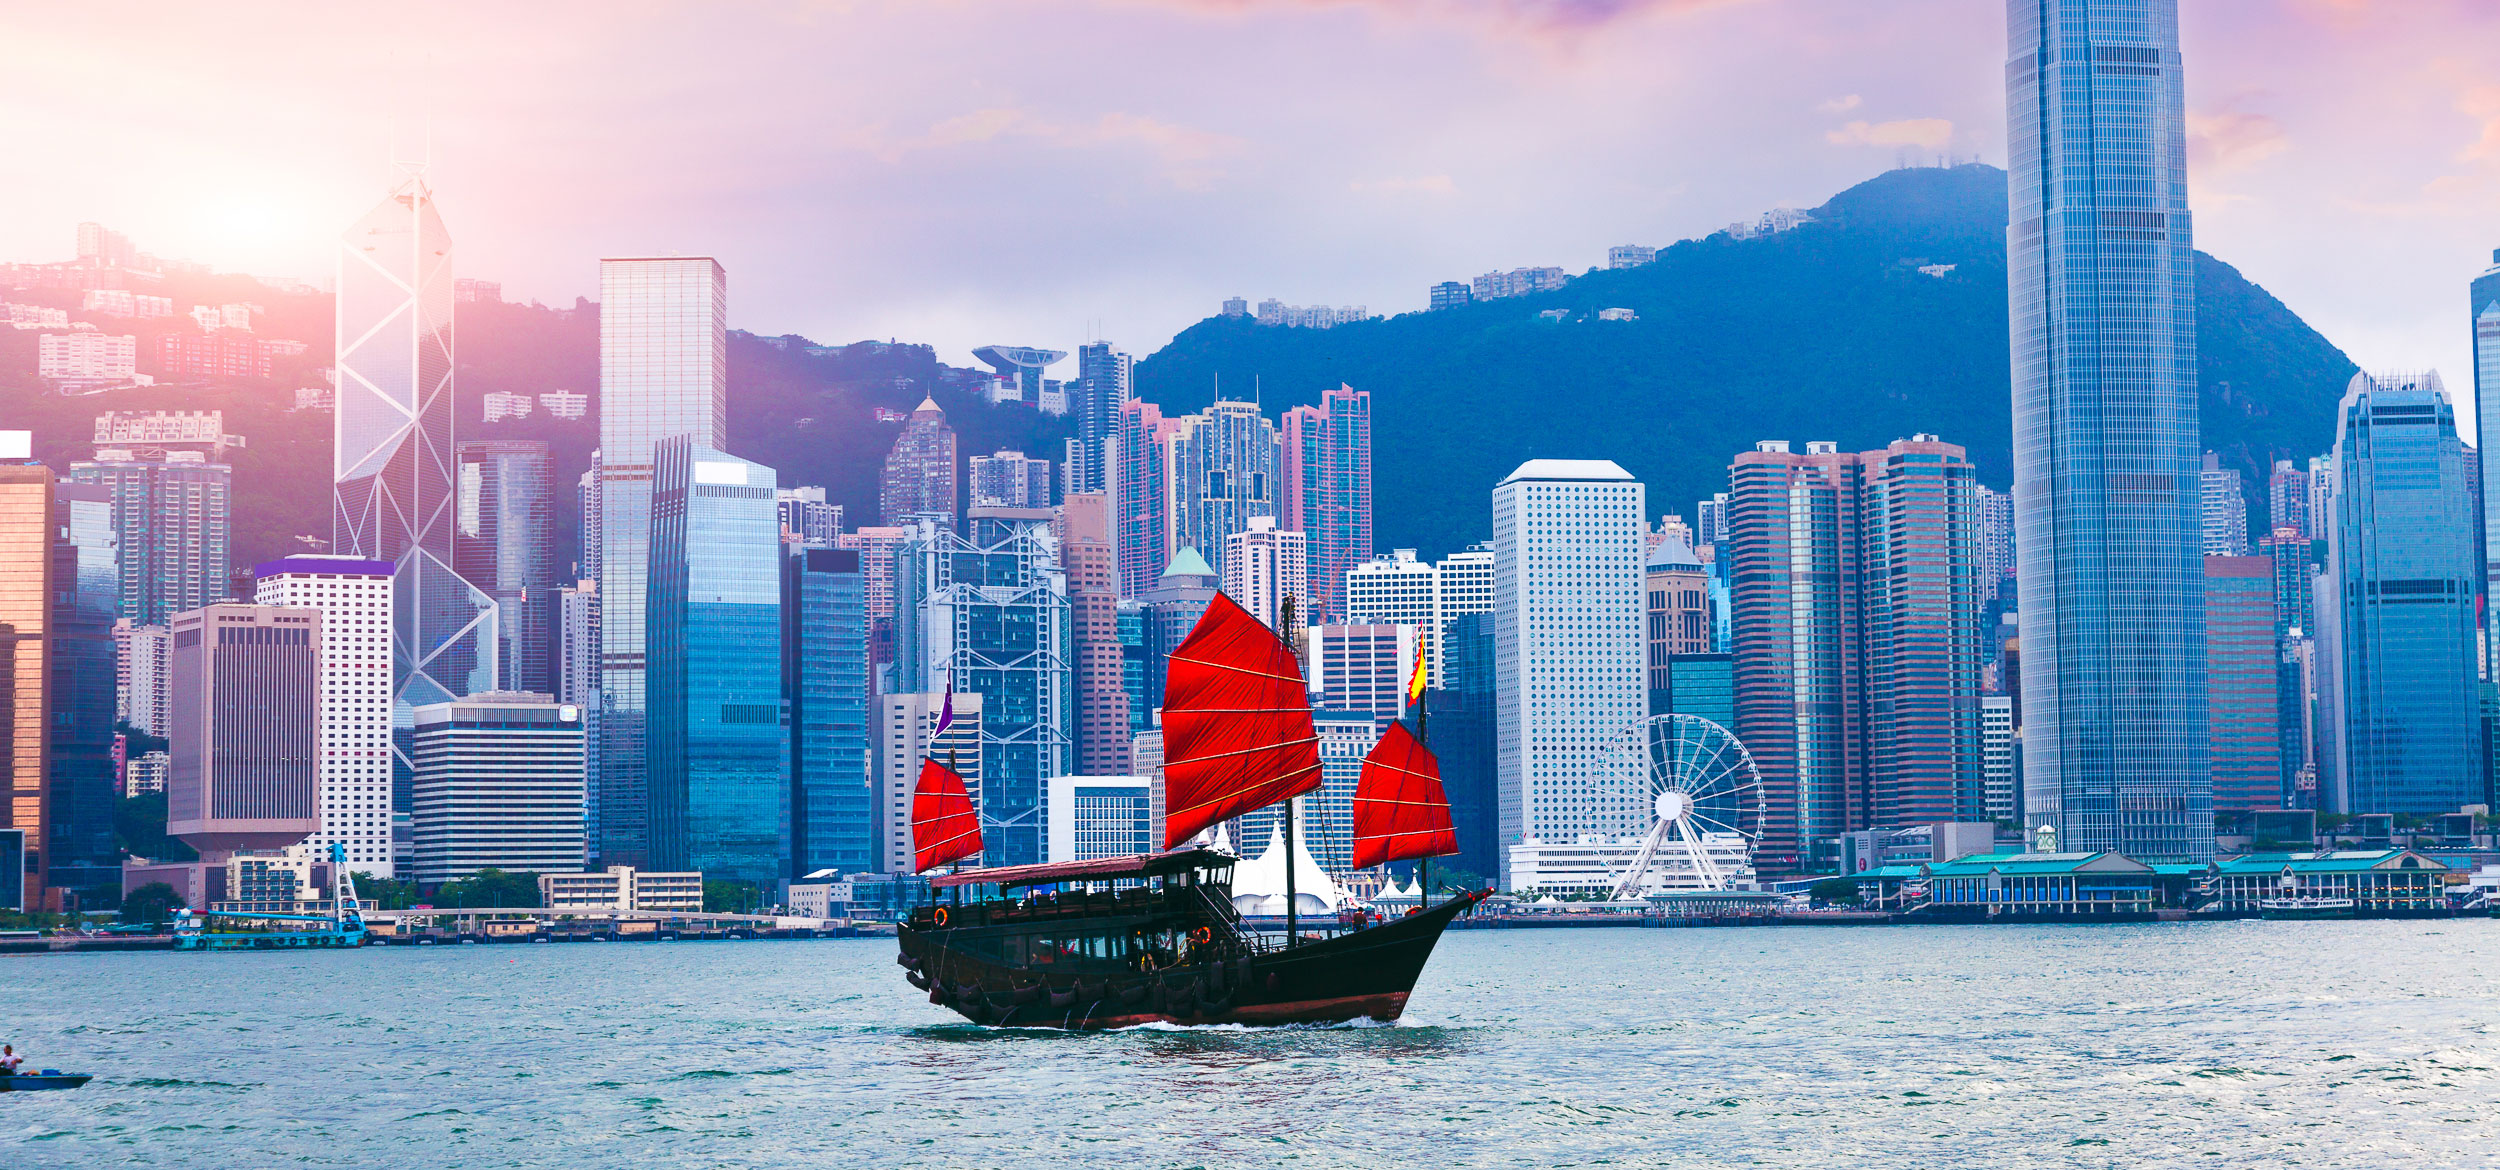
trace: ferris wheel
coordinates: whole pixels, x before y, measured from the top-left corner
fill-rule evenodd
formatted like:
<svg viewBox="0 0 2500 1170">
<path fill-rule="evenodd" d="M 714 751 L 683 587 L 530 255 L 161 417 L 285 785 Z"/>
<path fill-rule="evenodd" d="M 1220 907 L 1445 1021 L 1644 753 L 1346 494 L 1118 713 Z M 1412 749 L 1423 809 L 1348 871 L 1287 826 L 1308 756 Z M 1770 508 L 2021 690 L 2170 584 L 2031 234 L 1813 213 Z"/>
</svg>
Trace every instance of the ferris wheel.
<svg viewBox="0 0 2500 1170">
<path fill-rule="evenodd" d="M 1710 720 L 1687 714 L 1655 716 L 1625 727 L 1610 749 L 1610 784 L 1620 795 L 1645 805 L 1655 820 L 1611 897 L 1622 901 L 1661 881 L 1704 890 L 1727 890 L 1739 871 L 1750 872 L 1752 845 L 1763 835 L 1764 795 L 1758 771 L 1747 750 L 1727 729 Z"/>
</svg>

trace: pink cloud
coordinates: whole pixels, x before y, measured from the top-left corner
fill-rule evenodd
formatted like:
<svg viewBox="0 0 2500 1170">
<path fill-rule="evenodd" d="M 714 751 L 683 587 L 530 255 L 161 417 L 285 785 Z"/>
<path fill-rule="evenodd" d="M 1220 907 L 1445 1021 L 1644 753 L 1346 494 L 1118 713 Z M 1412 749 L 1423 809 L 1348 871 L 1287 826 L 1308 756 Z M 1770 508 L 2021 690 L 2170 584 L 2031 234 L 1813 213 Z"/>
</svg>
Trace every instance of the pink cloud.
<svg viewBox="0 0 2500 1170">
<path fill-rule="evenodd" d="M 1947 119 L 1930 117 L 1879 122 L 1853 121 L 1838 129 L 1826 133 L 1825 140 L 1833 145 L 1898 147 L 1915 146 L 1930 149 L 1942 149 L 1951 143 L 1955 124 Z"/>
</svg>

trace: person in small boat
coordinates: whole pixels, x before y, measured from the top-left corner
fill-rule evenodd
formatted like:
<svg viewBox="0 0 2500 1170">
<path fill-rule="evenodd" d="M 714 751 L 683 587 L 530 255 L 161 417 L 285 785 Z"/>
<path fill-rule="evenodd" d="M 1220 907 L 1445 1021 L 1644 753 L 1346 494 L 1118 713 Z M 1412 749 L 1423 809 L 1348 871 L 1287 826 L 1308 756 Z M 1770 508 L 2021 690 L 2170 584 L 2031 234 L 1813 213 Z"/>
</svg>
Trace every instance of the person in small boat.
<svg viewBox="0 0 2500 1170">
<path fill-rule="evenodd" d="M 22 1055 L 15 1053 L 11 1045 L 0 1045 L 0 1076 L 15 1076 L 23 1060 Z"/>
</svg>

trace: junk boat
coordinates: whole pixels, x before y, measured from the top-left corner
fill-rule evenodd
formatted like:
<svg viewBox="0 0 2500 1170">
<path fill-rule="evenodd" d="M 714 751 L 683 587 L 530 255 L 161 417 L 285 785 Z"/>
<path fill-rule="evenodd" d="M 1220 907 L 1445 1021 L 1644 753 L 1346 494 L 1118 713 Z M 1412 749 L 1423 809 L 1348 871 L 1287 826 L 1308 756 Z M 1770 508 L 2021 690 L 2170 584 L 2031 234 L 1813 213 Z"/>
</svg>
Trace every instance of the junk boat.
<svg viewBox="0 0 2500 1170">
<path fill-rule="evenodd" d="M 1267 1025 L 1397 1018 L 1447 924 L 1491 893 L 1475 890 L 1367 927 L 1342 918 L 1306 932 L 1298 918 L 1287 865 L 1287 928 L 1281 938 L 1249 928 L 1232 903 L 1233 855 L 1194 844 L 1201 833 L 1246 813 L 1283 803 L 1283 834 L 1291 850 L 1294 798 L 1321 787 L 1318 743 L 1298 655 L 1275 634 L 1220 592 L 1169 662 L 1164 712 L 1166 811 L 1164 851 L 1051 864 L 965 869 L 933 875 L 931 892 L 947 900 L 916 908 L 897 930 L 904 977 L 936 1003 L 983 1025 L 1097 1029 L 1150 1023 Z M 1353 864 L 1358 868 L 1458 852 L 1436 761 L 1419 737 L 1395 722 L 1364 762 L 1353 806 Z M 980 852 L 979 816 L 960 774 L 925 758 L 911 811 L 917 870 L 924 873 Z M 1421 651 L 1409 698 L 1419 701 L 1425 685 Z M 951 720 L 951 697 L 937 730 Z M 1294 629 L 1289 606 L 1279 624 Z"/>
<path fill-rule="evenodd" d="M 44 1069 L 35 1073 L 20 1072 L 13 1074 L 0 1073 L 0 1093 L 74 1089 L 84 1086 L 92 1079 L 92 1074 L 67 1074 L 55 1069 Z"/>
</svg>

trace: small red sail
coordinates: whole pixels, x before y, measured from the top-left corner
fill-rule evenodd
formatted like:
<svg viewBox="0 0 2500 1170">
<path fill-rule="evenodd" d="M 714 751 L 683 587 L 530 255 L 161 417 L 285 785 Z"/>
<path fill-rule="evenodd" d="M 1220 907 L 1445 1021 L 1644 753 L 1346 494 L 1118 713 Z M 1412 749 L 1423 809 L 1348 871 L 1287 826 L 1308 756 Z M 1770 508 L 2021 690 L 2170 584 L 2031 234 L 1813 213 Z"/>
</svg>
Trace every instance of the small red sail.
<svg viewBox="0 0 2500 1170">
<path fill-rule="evenodd" d="M 1164 709 L 1166 821 L 1164 848 L 1171 848 L 1219 822 L 1320 788 L 1323 778 L 1306 685 L 1296 655 L 1275 633 L 1219 592 L 1183 643 L 1169 656 Z"/>
<path fill-rule="evenodd" d="M 1436 757 L 1400 723 L 1393 723 L 1365 759 L 1352 803 L 1353 868 L 1364 869 L 1391 861 L 1447 855 L 1459 852 Z"/>
<path fill-rule="evenodd" d="M 961 775 L 932 759 L 925 759 L 914 793 L 911 814 L 911 828 L 915 850 L 915 872 L 921 872 L 979 853 L 983 848 L 978 816 Z"/>
</svg>

